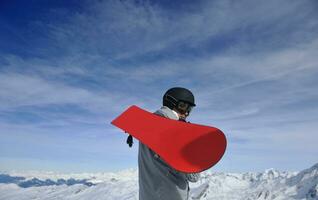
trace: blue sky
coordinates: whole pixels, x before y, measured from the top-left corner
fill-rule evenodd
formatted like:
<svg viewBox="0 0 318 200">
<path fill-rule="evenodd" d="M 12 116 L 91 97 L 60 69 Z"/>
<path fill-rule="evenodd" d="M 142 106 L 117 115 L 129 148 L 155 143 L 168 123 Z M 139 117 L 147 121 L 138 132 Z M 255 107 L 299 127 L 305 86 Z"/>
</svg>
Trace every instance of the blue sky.
<svg viewBox="0 0 318 200">
<path fill-rule="evenodd" d="M 47 1 L 32 0 L 28 1 L 1 1 L 0 9 L 0 170 L 45 170 L 67 172 L 89 172 L 112 171 L 137 167 L 137 145 L 130 149 L 125 143 L 126 135 L 111 125 L 110 121 L 130 105 L 134 104 L 153 112 L 161 106 L 163 93 L 171 87 L 178 86 L 189 88 L 195 94 L 197 106 L 189 118 L 190 122 L 220 127 L 228 138 L 228 149 L 223 159 L 216 165 L 215 170 L 236 172 L 251 171 L 262 171 L 268 168 L 275 168 L 283 170 L 300 170 L 317 163 L 318 123 L 318 57 L 318 5 L 316 1 L 277 0 L 261 1 L 248 0 L 238 1 L 155 1 L 110 0 L 100 1 Z"/>
</svg>

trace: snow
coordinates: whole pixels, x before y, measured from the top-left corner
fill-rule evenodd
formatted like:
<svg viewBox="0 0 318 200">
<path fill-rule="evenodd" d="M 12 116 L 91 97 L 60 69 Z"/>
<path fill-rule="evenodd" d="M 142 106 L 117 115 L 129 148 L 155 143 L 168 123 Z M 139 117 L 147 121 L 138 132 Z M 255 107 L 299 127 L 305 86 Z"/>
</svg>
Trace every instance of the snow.
<svg viewBox="0 0 318 200">
<path fill-rule="evenodd" d="M 107 200 L 119 199 L 134 200 L 138 200 L 138 171 L 135 169 L 128 169 L 123 171 L 112 173 L 72 173 L 66 174 L 50 172 L 18 172 L 14 171 L 10 172 L 1 172 L 0 181 L 0 200 L 25 200 L 29 199 L 48 200 L 84 200 L 88 199 Z M 273 199 L 278 200 L 318 200 L 318 163 L 310 168 L 304 170 L 298 173 L 294 172 L 283 172 L 272 169 L 265 170 L 263 173 L 256 173 L 252 172 L 246 173 L 236 173 L 214 172 L 211 169 L 201 173 L 201 179 L 195 183 L 190 183 L 190 196 L 192 200 L 267 200 Z M 60 179 L 67 180 L 72 179 L 75 184 L 69 185 L 65 184 L 55 185 L 51 184 L 56 182 Z M 36 179 L 24 188 L 19 186 L 20 181 L 28 181 Z M 91 184 L 84 184 L 79 180 L 84 180 Z M 42 186 L 35 185 L 40 182 Z M 44 185 L 47 183 L 52 185 Z"/>
</svg>

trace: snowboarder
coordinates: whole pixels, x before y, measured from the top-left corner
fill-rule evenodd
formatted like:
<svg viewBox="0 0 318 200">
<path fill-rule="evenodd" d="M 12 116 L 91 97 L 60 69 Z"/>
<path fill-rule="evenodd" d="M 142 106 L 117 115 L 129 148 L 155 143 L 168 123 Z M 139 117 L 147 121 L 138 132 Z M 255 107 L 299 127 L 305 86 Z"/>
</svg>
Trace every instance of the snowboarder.
<svg viewBox="0 0 318 200">
<path fill-rule="evenodd" d="M 139 200 L 189 200 L 189 182 L 197 182 L 200 177 L 199 173 L 186 173 L 180 172 L 174 169 L 161 159 L 159 155 L 158 155 L 145 145 L 139 141 L 138 163 L 139 171 Z M 191 91 L 185 88 L 175 87 L 168 90 L 163 97 L 163 106 L 154 113 L 158 115 L 175 120 L 185 121 L 187 116 L 190 114 L 191 110 L 195 105 L 194 96 Z"/>
</svg>

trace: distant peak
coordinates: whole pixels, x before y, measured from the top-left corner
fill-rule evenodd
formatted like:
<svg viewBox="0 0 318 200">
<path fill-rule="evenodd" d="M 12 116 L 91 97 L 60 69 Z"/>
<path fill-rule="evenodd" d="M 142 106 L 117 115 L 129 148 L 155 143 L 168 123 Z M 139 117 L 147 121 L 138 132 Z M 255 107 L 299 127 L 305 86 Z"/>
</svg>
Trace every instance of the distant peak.
<svg viewBox="0 0 318 200">
<path fill-rule="evenodd" d="M 310 168 L 310 169 L 315 170 L 313 169 L 318 169 L 318 163 L 317 163 Z"/>
</svg>

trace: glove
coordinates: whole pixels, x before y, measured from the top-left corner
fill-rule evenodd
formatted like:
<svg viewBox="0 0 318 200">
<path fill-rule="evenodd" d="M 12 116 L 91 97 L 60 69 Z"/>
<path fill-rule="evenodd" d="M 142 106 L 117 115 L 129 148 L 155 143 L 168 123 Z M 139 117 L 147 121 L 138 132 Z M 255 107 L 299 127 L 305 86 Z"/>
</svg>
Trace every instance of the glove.
<svg viewBox="0 0 318 200">
<path fill-rule="evenodd" d="M 132 147 L 133 143 L 133 138 L 130 134 L 127 138 L 126 143 L 130 146 L 128 147 Z"/>
</svg>

